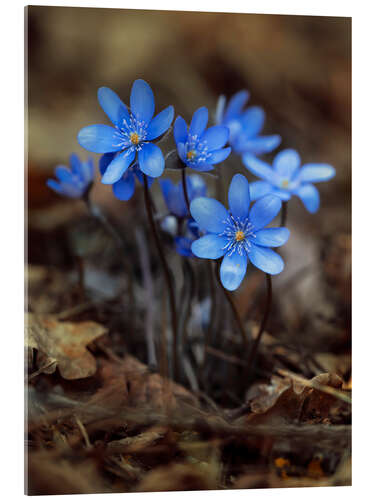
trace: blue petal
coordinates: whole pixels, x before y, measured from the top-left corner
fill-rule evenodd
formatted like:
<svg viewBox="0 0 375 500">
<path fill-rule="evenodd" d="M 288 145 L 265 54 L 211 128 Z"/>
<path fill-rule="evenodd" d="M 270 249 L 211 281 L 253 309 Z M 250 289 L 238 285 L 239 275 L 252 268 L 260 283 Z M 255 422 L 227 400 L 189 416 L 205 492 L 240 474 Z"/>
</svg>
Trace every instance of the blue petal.
<svg viewBox="0 0 375 500">
<path fill-rule="evenodd" d="M 172 122 L 174 114 L 174 110 L 173 106 L 169 106 L 166 108 L 152 119 L 147 130 L 147 139 L 152 140 L 160 136 L 166 132 L 170 126 Z"/>
<path fill-rule="evenodd" d="M 116 156 L 108 166 L 102 178 L 102 184 L 113 184 L 119 180 L 133 161 L 135 157 L 135 149 L 129 149 Z"/>
<path fill-rule="evenodd" d="M 144 185 L 144 180 L 143 173 L 141 172 L 137 163 L 134 164 L 135 170 L 135 174 L 139 182 L 143 187 Z M 149 187 L 151 187 L 155 179 L 147 175 L 146 174 L 148 188 Z"/>
<path fill-rule="evenodd" d="M 99 170 L 101 175 L 103 176 L 108 166 L 112 161 L 115 155 L 115 153 L 107 153 L 103 155 L 102 156 L 99 161 Z"/>
<path fill-rule="evenodd" d="M 181 160 L 185 163 L 186 163 L 186 152 L 185 143 L 180 142 L 178 143 L 177 144 L 177 148 L 178 154 Z"/>
<path fill-rule="evenodd" d="M 176 251 L 181 255 L 185 257 L 193 257 L 192 250 L 191 252 L 192 241 L 191 239 L 184 237 L 176 237 L 175 239 Z"/>
<path fill-rule="evenodd" d="M 320 203 L 320 198 L 319 193 L 316 187 L 311 184 L 304 184 L 298 188 L 295 192 L 296 195 L 299 196 L 306 208 L 310 213 L 315 213 L 318 211 Z"/>
<path fill-rule="evenodd" d="M 284 189 L 281 189 L 274 187 L 271 193 L 272 194 L 279 197 L 281 200 L 286 201 L 290 200 L 291 196 L 291 192 Z"/>
<path fill-rule="evenodd" d="M 233 95 L 229 101 L 227 109 L 224 116 L 225 121 L 229 120 L 237 116 L 241 111 L 244 105 L 248 99 L 250 94 L 247 90 L 243 90 Z"/>
<path fill-rule="evenodd" d="M 189 167 L 199 172 L 207 172 L 213 170 L 214 170 L 214 168 L 211 164 L 207 163 L 200 162 L 196 164 L 188 164 Z"/>
<path fill-rule="evenodd" d="M 206 128 L 208 121 L 208 111 L 206 107 L 202 107 L 195 111 L 193 115 L 190 126 L 189 133 L 192 136 L 197 135 L 199 138 L 203 132 Z"/>
<path fill-rule="evenodd" d="M 49 187 L 59 194 L 63 194 L 62 190 L 62 186 L 54 179 L 48 179 L 46 183 L 48 187 Z"/>
<path fill-rule="evenodd" d="M 278 153 L 275 157 L 273 161 L 273 166 L 276 172 L 284 179 L 290 180 L 293 176 L 293 175 L 299 167 L 301 162 L 298 152 L 292 149 L 287 149 Z"/>
<path fill-rule="evenodd" d="M 226 254 L 222 262 L 220 269 L 220 275 L 221 281 L 223 285 L 227 290 L 232 291 L 239 287 L 246 273 L 247 263 L 247 256 L 244 252 L 241 256 L 237 251 L 232 254 Z"/>
<path fill-rule="evenodd" d="M 255 231 L 264 227 L 272 221 L 280 211 L 282 203 L 281 199 L 279 197 L 272 194 L 268 194 L 255 202 L 250 211 L 249 216 L 250 221 L 253 225 Z"/>
<path fill-rule="evenodd" d="M 106 125 L 99 125 L 86 126 L 78 132 L 78 143 L 84 148 L 95 153 L 105 153 L 119 151 L 126 147 L 125 138 L 118 133 L 113 127 Z"/>
<path fill-rule="evenodd" d="M 225 252 L 224 247 L 226 243 L 226 239 L 222 236 L 215 234 L 208 234 L 204 236 L 193 242 L 191 249 L 195 256 L 202 258 L 215 259 L 223 256 Z"/>
<path fill-rule="evenodd" d="M 212 151 L 220 149 L 225 146 L 228 140 L 229 136 L 229 129 L 224 126 L 214 126 L 207 129 L 202 135 L 200 140 L 201 142 L 206 141 L 206 146 L 208 151 Z"/>
<path fill-rule="evenodd" d="M 188 134 L 188 130 L 186 122 L 181 116 L 178 116 L 175 121 L 174 126 L 174 136 L 175 142 L 178 146 L 179 142 L 184 144 L 187 140 Z"/>
<path fill-rule="evenodd" d="M 298 178 L 301 182 L 318 182 L 327 181 L 334 177 L 336 173 L 335 168 L 328 164 L 305 164 L 300 170 Z"/>
<path fill-rule="evenodd" d="M 280 227 L 276 228 L 270 228 L 262 229 L 256 232 L 254 238 L 254 243 L 261 246 L 268 247 L 278 247 L 284 244 L 288 241 L 290 235 L 290 231 L 284 227 Z"/>
<path fill-rule="evenodd" d="M 248 137 L 255 137 L 262 129 L 264 124 L 265 118 L 265 114 L 262 108 L 254 106 L 244 112 L 240 119 L 244 129 L 244 131 Z"/>
<path fill-rule="evenodd" d="M 164 159 L 162 152 L 159 147 L 152 143 L 145 143 L 141 149 L 138 154 L 139 167 L 143 173 L 151 177 L 158 177 L 163 174 L 165 164 Z"/>
<path fill-rule="evenodd" d="M 275 252 L 269 248 L 261 247 L 253 244 L 248 254 L 250 260 L 254 266 L 271 275 L 279 274 L 284 268 L 284 263 L 282 258 Z"/>
<path fill-rule="evenodd" d="M 240 145 L 241 152 L 245 153 L 248 152 L 254 155 L 261 155 L 272 151 L 279 145 L 281 141 L 281 137 L 278 135 L 272 135 L 268 136 L 259 136 L 253 139 L 249 139 L 244 143 Z"/>
<path fill-rule="evenodd" d="M 247 153 L 242 156 L 243 163 L 248 170 L 255 175 L 273 184 L 274 184 L 278 179 L 273 170 L 267 163 L 257 158 L 251 153 Z"/>
<path fill-rule="evenodd" d="M 82 162 L 80 168 L 80 177 L 85 184 L 89 183 L 93 180 L 94 176 L 94 163 L 93 158 L 90 157 L 86 162 Z"/>
<path fill-rule="evenodd" d="M 69 160 L 72 173 L 76 175 L 81 176 L 81 162 L 77 154 L 73 153 L 72 153 Z"/>
<path fill-rule="evenodd" d="M 65 183 L 70 183 L 74 184 L 76 182 L 72 173 L 66 166 L 62 165 L 59 165 L 55 167 L 55 169 L 54 173 L 58 180 Z"/>
<path fill-rule="evenodd" d="M 139 79 L 134 82 L 131 90 L 130 103 L 131 110 L 133 114 L 138 120 L 143 121 L 147 124 L 149 123 L 154 114 L 155 106 L 153 91 L 152 90 L 148 83 L 141 79 Z"/>
<path fill-rule="evenodd" d="M 135 190 L 135 178 L 133 173 L 128 173 L 115 183 L 114 183 L 112 187 L 114 195 L 120 200 L 124 201 L 128 201 L 133 195 Z"/>
<path fill-rule="evenodd" d="M 231 147 L 227 147 L 227 148 L 220 149 L 215 151 L 211 151 L 208 158 L 207 159 L 207 164 L 215 164 L 219 163 L 223 161 L 230 155 L 231 151 Z"/>
<path fill-rule="evenodd" d="M 61 184 L 57 183 L 54 179 L 50 179 L 46 181 L 48 186 L 49 187 L 59 194 L 62 195 L 68 196 L 72 198 L 79 198 L 82 194 L 82 190 L 75 185 L 67 183 L 63 183 Z"/>
<path fill-rule="evenodd" d="M 192 216 L 199 225 L 201 229 L 209 231 L 213 233 L 221 233 L 226 229 L 227 225 L 226 220 L 229 215 L 225 207 L 218 201 L 214 199 L 205 197 L 200 197 L 194 199 L 190 204 L 190 211 Z"/>
<path fill-rule="evenodd" d="M 196 174 L 191 174 L 193 175 L 188 176 L 187 180 L 188 182 L 188 188 L 189 198 L 192 199 L 196 197 L 201 197 L 206 195 L 207 187 L 205 182 L 202 177 Z"/>
<path fill-rule="evenodd" d="M 265 181 L 254 181 L 256 182 L 249 183 L 249 187 L 250 197 L 251 201 L 254 201 L 266 195 L 271 193 L 273 189 L 273 187 L 269 182 Z"/>
<path fill-rule="evenodd" d="M 234 217 L 244 218 L 248 217 L 249 213 L 250 201 L 249 184 L 247 180 L 244 176 L 240 174 L 236 174 L 232 179 L 229 189 L 228 195 L 228 199 L 229 207 L 231 212 Z"/>
<path fill-rule="evenodd" d="M 98 100 L 102 108 L 114 125 L 120 128 L 130 121 L 129 113 L 127 108 L 117 94 L 109 88 L 105 87 L 98 88 Z"/>
<path fill-rule="evenodd" d="M 174 186 L 172 181 L 169 179 L 162 179 L 158 181 L 162 192 L 162 194 L 167 205 L 168 206 L 169 195 Z"/>
</svg>

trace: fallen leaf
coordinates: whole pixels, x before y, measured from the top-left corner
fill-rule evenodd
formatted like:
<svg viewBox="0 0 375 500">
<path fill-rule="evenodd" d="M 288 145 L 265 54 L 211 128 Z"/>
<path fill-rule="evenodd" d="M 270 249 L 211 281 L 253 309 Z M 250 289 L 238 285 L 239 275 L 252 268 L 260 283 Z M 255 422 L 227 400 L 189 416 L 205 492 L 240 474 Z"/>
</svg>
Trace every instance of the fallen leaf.
<svg viewBox="0 0 375 500">
<path fill-rule="evenodd" d="M 65 322 L 61 322 L 53 315 L 40 315 L 29 313 L 26 317 L 26 345 L 31 348 L 38 349 L 38 359 L 37 361 L 40 372 L 47 373 L 53 373 L 58 365 L 60 373 L 62 377 L 69 380 L 90 377 L 96 372 L 97 367 L 95 357 L 86 349 L 87 345 L 107 332 L 107 329 L 101 325 L 92 321 L 77 323 Z"/>
<path fill-rule="evenodd" d="M 347 405 L 348 403 L 342 401 L 334 395 L 323 392 L 316 387 L 338 390 L 342 388 L 343 381 L 338 375 L 326 373 L 317 376 L 308 381 L 304 384 L 296 380 L 288 378 L 282 379 L 276 376 L 272 377 L 270 384 L 259 384 L 253 388 L 252 397 L 248 404 L 251 413 L 246 416 L 247 420 L 253 424 L 258 423 L 274 423 L 282 421 L 287 422 L 312 420 L 316 422 L 322 421 L 329 418 L 332 410 L 342 405 Z M 303 377 L 299 377 L 303 381 Z"/>
</svg>

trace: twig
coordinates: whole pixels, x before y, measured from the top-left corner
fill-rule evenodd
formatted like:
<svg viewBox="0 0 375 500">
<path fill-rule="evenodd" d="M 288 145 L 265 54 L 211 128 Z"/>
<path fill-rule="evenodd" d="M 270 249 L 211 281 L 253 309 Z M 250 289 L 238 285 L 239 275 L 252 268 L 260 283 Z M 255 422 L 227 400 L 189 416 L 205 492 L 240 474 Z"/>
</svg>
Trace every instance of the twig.
<svg viewBox="0 0 375 500">
<path fill-rule="evenodd" d="M 339 390 L 329 386 L 323 385 L 313 381 L 306 379 L 301 376 L 288 371 L 286 370 L 280 369 L 276 371 L 282 376 L 291 378 L 305 386 L 310 387 L 335 397 L 349 404 L 352 404 L 352 400 L 350 396 Z"/>
<path fill-rule="evenodd" d="M 87 448 L 91 448 L 92 446 L 90 442 L 89 437 L 85 428 L 80 419 L 75 415 L 74 416 L 74 417 L 78 427 L 80 430 L 85 442 Z"/>
</svg>

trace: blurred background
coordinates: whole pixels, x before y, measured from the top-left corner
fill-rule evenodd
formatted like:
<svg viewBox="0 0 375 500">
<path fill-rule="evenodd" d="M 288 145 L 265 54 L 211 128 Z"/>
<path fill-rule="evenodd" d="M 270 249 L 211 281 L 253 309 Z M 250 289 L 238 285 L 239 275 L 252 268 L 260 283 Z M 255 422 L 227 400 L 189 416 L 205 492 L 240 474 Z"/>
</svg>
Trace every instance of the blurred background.
<svg viewBox="0 0 375 500">
<path fill-rule="evenodd" d="M 59 199 L 44 183 L 57 163 L 67 164 L 71 151 L 87 158 L 87 154 L 76 141 L 78 131 L 85 125 L 108 122 L 97 101 L 97 88 L 107 85 L 128 102 L 132 82 L 139 77 L 145 79 L 155 91 L 157 112 L 171 103 L 187 121 L 198 107 L 206 104 L 213 116 L 219 94 L 231 95 L 242 88 L 251 91 L 250 104 L 264 107 L 267 118 L 264 133 L 279 133 L 283 139 L 279 149 L 290 147 L 299 150 L 303 162 L 325 162 L 335 166 L 338 175 L 331 182 L 320 184 L 321 208 L 316 215 L 309 214 L 297 198 L 290 201 L 288 226 L 291 230 L 291 239 L 280 251 L 286 262 L 285 271 L 274 280 L 276 297 L 269 329 L 273 334 L 289 343 L 316 353 L 323 368 L 350 378 L 351 247 L 351 22 L 349 18 L 124 10 L 81 8 L 27 7 L 28 73 L 27 117 L 28 143 L 28 248 L 30 309 L 41 312 L 57 312 L 77 300 L 60 290 L 55 302 L 50 288 L 46 299 L 46 283 L 53 288 L 55 282 L 50 273 L 58 270 L 75 280 L 77 254 L 88 252 L 97 264 L 103 257 L 103 247 L 94 248 L 93 237 L 82 244 L 83 235 L 90 231 L 83 204 Z M 92 196 L 115 218 L 126 234 L 130 225 L 144 217 L 140 193 L 126 204 L 115 199 L 110 188 L 97 182 Z M 261 312 L 252 308 L 256 291 L 262 298 L 263 282 L 259 272 L 250 272 L 235 296 L 243 317 L 257 320 Z M 88 287 L 110 297 L 116 296 L 123 285 L 93 265 L 86 276 Z M 221 168 L 227 183 L 238 171 L 252 179 L 239 160 L 233 159 Z M 163 206 L 156 182 L 152 191 L 158 204 Z M 128 238 L 131 259 L 132 238 Z M 173 147 L 170 141 L 163 151 Z M 175 172 L 165 173 L 175 178 Z"/>
</svg>

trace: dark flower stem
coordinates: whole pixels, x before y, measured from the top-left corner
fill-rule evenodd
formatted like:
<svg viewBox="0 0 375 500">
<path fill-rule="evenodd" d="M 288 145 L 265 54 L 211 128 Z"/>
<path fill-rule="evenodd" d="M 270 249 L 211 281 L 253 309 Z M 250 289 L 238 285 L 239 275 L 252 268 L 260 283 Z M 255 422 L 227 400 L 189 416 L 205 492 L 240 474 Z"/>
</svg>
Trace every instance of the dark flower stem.
<svg viewBox="0 0 375 500">
<path fill-rule="evenodd" d="M 267 294 L 266 305 L 262 321 L 259 328 L 258 334 L 253 343 L 248 360 L 247 367 L 247 371 L 246 375 L 250 375 L 252 368 L 263 333 L 264 333 L 267 322 L 271 308 L 272 296 L 272 286 L 271 275 L 267 274 L 266 273 Z"/>
<path fill-rule="evenodd" d="M 150 226 L 162 266 L 169 297 L 171 318 L 173 337 L 173 367 L 174 377 L 178 379 L 178 329 L 177 312 L 173 284 L 171 275 L 157 229 L 153 215 L 152 203 L 146 175 L 143 173 L 144 187 L 144 197 L 147 215 L 148 217 Z"/>
<path fill-rule="evenodd" d="M 287 206 L 288 202 L 287 201 L 283 201 L 282 203 L 281 216 L 280 227 L 284 227 L 286 226 L 287 218 Z"/>
<path fill-rule="evenodd" d="M 191 217 L 190 210 L 190 204 L 188 195 L 187 182 L 186 172 L 186 168 L 183 168 L 182 171 L 182 180 L 184 196 L 186 205 L 187 205 L 187 209 L 189 217 Z"/>
<path fill-rule="evenodd" d="M 227 300 L 231 308 L 234 317 L 241 334 L 244 347 L 247 347 L 248 341 L 244 327 L 242 321 L 231 294 L 227 289 L 222 285 L 220 277 L 220 268 L 219 261 L 216 261 L 216 277 L 219 284 L 224 293 Z"/>
</svg>

